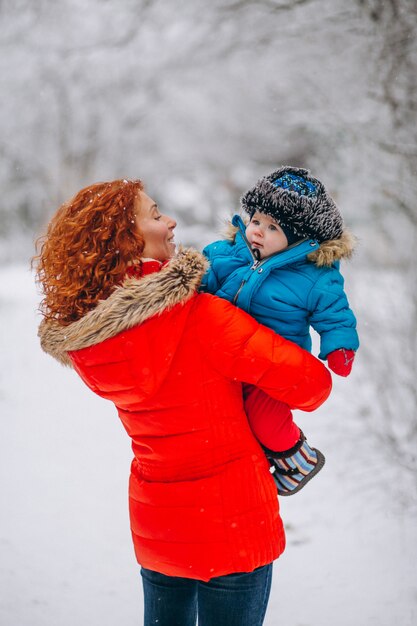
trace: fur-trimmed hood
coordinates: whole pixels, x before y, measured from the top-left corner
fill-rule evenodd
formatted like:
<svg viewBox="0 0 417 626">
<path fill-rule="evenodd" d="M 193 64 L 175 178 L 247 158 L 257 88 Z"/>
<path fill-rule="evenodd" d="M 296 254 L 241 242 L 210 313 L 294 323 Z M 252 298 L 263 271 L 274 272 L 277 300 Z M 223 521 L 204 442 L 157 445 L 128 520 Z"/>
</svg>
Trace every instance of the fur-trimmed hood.
<svg viewBox="0 0 417 626">
<path fill-rule="evenodd" d="M 63 364 L 72 366 L 67 352 L 92 346 L 144 322 L 146 320 L 180 303 L 185 303 L 194 295 L 200 284 L 202 278 L 208 267 L 208 263 L 202 254 L 191 248 L 180 248 L 178 254 L 161 271 L 139 279 L 129 278 L 105 300 L 99 302 L 97 306 L 83 317 L 67 326 L 63 326 L 54 321 L 44 319 L 40 324 L 38 334 L 43 350 Z"/>
<path fill-rule="evenodd" d="M 356 246 L 357 239 L 346 227 L 339 238 L 322 242 L 316 250 L 307 255 L 307 259 L 319 267 L 330 266 L 335 262 L 344 259 L 349 259 L 352 255 Z M 224 238 L 230 241 L 234 242 L 240 227 L 233 225 L 232 221 L 228 221 L 223 231 Z M 245 223 L 245 219 L 241 220 Z"/>
</svg>

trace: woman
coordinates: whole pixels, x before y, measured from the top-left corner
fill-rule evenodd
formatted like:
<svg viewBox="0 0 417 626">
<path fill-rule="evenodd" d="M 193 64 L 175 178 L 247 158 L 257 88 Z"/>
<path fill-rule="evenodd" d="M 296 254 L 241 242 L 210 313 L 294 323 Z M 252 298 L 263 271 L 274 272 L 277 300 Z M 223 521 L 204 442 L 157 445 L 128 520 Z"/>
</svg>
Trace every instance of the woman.
<svg viewBox="0 0 417 626">
<path fill-rule="evenodd" d="M 260 626 L 263 622 L 271 584 L 272 562 L 283 552 L 285 541 L 274 484 L 265 456 L 251 432 L 242 405 L 241 382 L 251 383 L 295 408 L 314 411 L 330 394 L 331 378 L 325 367 L 307 352 L 258 324 L 254 319 L 220 298 L 196 292 L 208 265 L 202 255 L 191 249 L 182 249 L 175 257 L 174 220 L 161 214 L 155 202 L 144 191 L 141 181 L 120 180 L 88 186 L 57 211 L 49 226 L 38 260 L 38 278 L 44 290 L 43 317 L 39 332 L 43 349 L 61 362 L 72 366 L 92 391 L 113 402 L 132 441 L 133 454 L 129 490 L 131 528 L 136 555 L 141 567 L 145 601 L 145 624 L 195 626 L 198 612 L 199 626 Z"/>
</svg>

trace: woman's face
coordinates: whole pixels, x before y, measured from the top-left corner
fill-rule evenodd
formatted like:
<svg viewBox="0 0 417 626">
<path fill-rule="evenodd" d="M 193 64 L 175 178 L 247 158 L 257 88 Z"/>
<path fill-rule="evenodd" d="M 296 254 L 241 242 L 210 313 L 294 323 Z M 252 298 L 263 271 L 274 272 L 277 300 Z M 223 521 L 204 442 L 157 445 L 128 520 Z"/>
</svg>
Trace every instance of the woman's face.
<svg viewBox="0 0 417 626">
<path fill-rule="evenodd" d="M 160 261 L 164 261 L 174 256 L 175 252 L 174 234 L 173 232 L 176 225 L 176 221 L 168 216 L 161 214 L 156 203 L 144 192 L 140 190 L 136 203 L 137 207 L 136 214 L 136 223 L 143 236 L 145 245 L 142 255 L 143 258 L 152 258 Z"/>
</svg>

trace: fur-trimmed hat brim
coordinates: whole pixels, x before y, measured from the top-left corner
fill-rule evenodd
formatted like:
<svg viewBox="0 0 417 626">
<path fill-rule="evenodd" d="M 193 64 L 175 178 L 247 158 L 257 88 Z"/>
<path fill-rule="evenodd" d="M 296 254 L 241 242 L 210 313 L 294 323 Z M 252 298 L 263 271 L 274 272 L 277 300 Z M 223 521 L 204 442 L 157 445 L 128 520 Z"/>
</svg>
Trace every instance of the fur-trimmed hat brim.
<svg viewBox="0 0 417 626">
<path fill-rule="evenodd" d="M 317 179 L 311 176 L 308 170 L 289 166 L 283 166 L 271 174 L 260 179 L 255 186 L 245 193 L 241 199 L 242 208 L 250 215 L 257 210 L 272 217 L 285 228 L 289 229 L 301 238 L 311 238 L 321 242 L 339 238 L 342 234 L 344 226 L 342 217 L 335 203 L 322 183 Z M 276 186 L 273 182 L 287 173 L 302 177 L 307 181 L 315 185 L 315 195 L 303 195 L 292 190 Z"/>
</svg>

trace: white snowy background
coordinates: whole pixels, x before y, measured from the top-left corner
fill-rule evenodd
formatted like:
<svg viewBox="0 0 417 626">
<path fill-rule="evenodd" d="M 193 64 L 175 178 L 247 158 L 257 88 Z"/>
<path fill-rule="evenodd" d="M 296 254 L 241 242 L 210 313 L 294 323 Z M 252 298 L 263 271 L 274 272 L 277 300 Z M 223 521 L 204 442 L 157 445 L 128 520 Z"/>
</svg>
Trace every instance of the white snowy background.
<svg viewBox="0 0 417 626">
<path fill-rule="evenodd" d="M 343 267 L 348 295 L 357 315 L 362 344 L 349 379 L 334 379 L 334 391 L 326 405 L 313 414 L 296 415 L 311 443 L 325 452 L 327 463 L 321 474 L 296 496 L 280 500 L 288 538 L 288 549 L 276 563 L 266 626 L 282 623 L 297 626 L 410 626 L 417 623 L 417 408 L 416 396 L 417 300 L 417 245 L 416 0 L 259 0 L 168 1 L 156 0 L 1 0 L 0 5 L 0 183 L 0 429 L 0 626 L 140 625 L 142 606 L 141 584 L 130 538 L 127 504 L 127 481 L 131 457 L 130 444 L 111 404 L 95 397 L 74 375 L 41 352 L 36 335 L 39 299 L 29 265 L 33 242 L 57 206 L 84 185 L 121 176 L 140 177 L 165 211 L 178 219 L 177 240 L 200 247 L 217 236 L 223 219 L 237 208 L 239 195 L 260 176 L 282 163 L 306 166 L 326 182 L 360 244 L 355 258 Z"/>
</svg>

